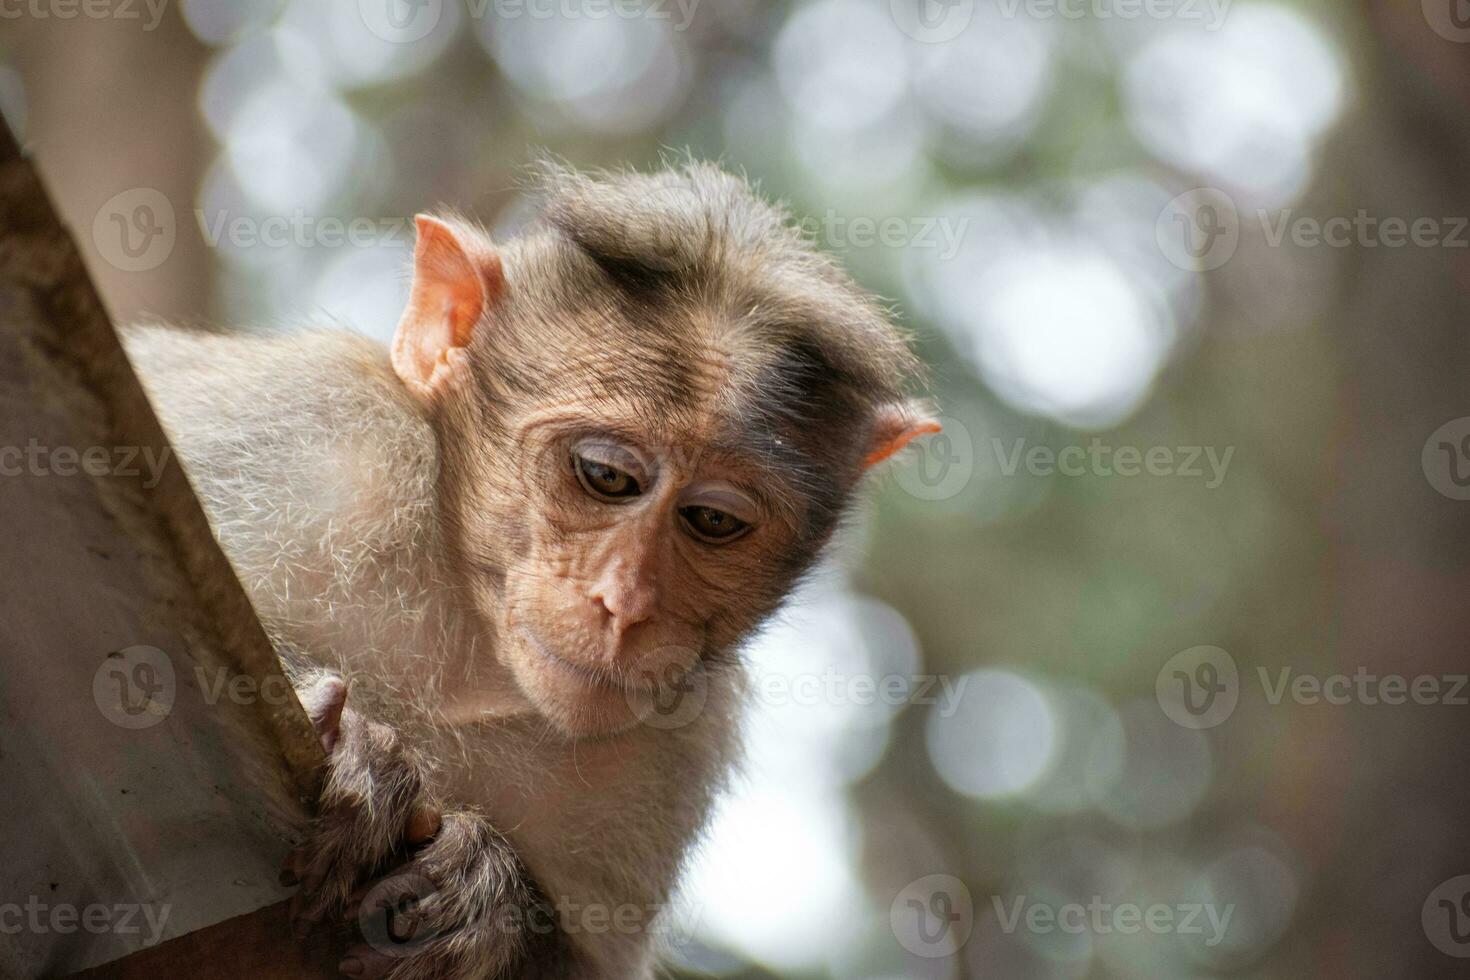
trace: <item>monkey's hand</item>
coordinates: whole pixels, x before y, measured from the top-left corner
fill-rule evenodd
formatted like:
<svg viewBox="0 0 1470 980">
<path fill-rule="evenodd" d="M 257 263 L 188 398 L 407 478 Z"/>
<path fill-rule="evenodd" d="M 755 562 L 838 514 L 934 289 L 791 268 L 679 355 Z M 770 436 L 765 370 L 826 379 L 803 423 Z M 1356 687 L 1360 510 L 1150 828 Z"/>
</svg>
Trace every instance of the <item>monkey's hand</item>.
<svg viewBox="0 0 1470 980">
<path fill-rule="evenodd" d="M 309 841 L 287 858 L 282 882 L 302 884 L 292 903 L 292 926 L 302 935 L 327 918 L 346 920 L 362 941 L 350 948 L 338 967 L 346 977 L 396 980 L 458 980 L 521 977 L 533 961 L 538 975 L 560 976 L 571 955 L 511 845 L 479 814 L 464 809 L 442 814 L 430 795 L 427 765 L 389 728 L 346 708 L 346 684 L 333 674 L 303 679 L 297 692 L 329 757 L 329 771 Z"/>
<path fill-rule="evenodd" d="M 447 812 L 436 835 L 399 868 L 360 889 L 353 897 L 355 919 L 364 941 L 350 949 L 338 967 L 346 977 L 397 980 L 472 980 L 527 976 L 533 962 L 537 976 L 565 976 L 555 965 L 568 950 L 559 941 L 550 914 L 508 842 L 479 814 L 469 811 Z"/>
<path fill-rule="evenodd" d="M 281 873 L 282 884 L 302 886 L 290 905 L 293 929 L 299 937 L 329 916 L 344 910 L 353 892 L 367 877 L 380 872 L 411 847 L 431 839 L 441 824 L 440 810 L 428 793 L 428 766 L 390 727 L 370 720 L 346 706 L 346 681 L 333 674 L 318 672 L 297 682 L 297 693 L 329 757 L 325 783 L 307 843 L 289 854 Z"/>
</svg>

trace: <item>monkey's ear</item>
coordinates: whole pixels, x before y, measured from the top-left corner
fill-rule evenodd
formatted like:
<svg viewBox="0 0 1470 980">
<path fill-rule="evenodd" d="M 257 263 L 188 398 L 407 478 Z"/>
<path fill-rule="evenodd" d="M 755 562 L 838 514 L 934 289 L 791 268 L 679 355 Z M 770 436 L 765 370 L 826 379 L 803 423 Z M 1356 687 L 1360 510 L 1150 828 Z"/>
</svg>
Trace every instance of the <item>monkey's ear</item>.
<svg viewBox="0 0 1470 980">
<path fill-rule="evenodd" d="M 921 436 L 941 432 L 941 426 L 934 417 L 932 407 L 921 401 L 907 401 L 887 404 L 878 410 L 869 451 L 862 462 L 866 469 L 886 460 L 904 448 L 909 442 Z"/>
<path fill-rule="evenodd" d="M 396 331 L 390 352 L 393 368 L 412 393 L 425 398 L 434 395 L 452 375 L 486 309 L 502 294 L 505 284 L 500 258 L 492 246 L 474 232 L 422 213 L 415 218 L 417 234 L 410 299 Z"/>
</svg>

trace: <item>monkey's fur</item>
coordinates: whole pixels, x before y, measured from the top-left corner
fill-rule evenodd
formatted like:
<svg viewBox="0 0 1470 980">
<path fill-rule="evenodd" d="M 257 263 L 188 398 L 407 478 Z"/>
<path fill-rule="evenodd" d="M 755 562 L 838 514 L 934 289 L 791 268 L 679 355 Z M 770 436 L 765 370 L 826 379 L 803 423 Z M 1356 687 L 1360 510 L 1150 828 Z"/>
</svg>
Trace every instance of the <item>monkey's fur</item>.
<svg viewBox="0 0 1470 980">
<path fill-rule="evenodd" d="M 542 219 L 520 239 L 494 244 L 465 222 L 421 219 L 414 296 L 392 351 L 348 331 L 316 330 L 280 335 L 195 333 L 154 326 L 128 330 L 127 345 L 215 526 L 331 753 L 331 770 L 309 845 L 295 860 L 299 919 L 310 924 L 360 902 L 363 882 L 406 857 L 431 894 L 421 895 L 419 940 L 403 950 L 354 949 L 361 977 L 640 977 L 652 975 L 658 918 L 736 753 L 741 641 L 777 607 L 832 534 L 867 466 L 928 425 L 901 395 L 918 365 L 881 308 L 742 181 L 705 164 L 689 164 L 645 176 L 541 168 Z M 594 499 L 578 485 L 576 449 L 595 436 L 649 460 L 648 490 L 629 508 Z M 682 497 L 709 476 L 760 513 L 746 536 L 718 547 L 689 536 Z M 673 686 L 693 700 L 662 720 L 647 708 Z M 604 924 L 616 909 L 639 910 L 631 929 L 590 927 L 592 908 Z M 436 831 L 421 818 L 443 811 Z"/>
</svg>

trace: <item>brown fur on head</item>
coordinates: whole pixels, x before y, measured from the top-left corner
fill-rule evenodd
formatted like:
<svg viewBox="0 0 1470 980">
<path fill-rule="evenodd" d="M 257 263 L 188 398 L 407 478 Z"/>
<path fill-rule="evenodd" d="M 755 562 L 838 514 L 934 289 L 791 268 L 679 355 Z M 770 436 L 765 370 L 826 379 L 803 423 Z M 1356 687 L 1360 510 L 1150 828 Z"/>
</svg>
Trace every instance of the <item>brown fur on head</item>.
<svg viewBox="0 0 1470 980">
<path fill-rule="evenodd" d="M 541 174 L 542 220 L 526 237 L 498 246 L 469 224 L 421 217 L 412 300 L 394 341 L 394 366 L 434 421 L 441 445 L 440 491 L 452 549 L 521 689 L 542 713 L 568 735 L 610 733 L 636 721 L 651 692 L 700 664 L 715 663 L 778 604 L 828 539 L 864 470 L 934 424 L 902 397 L 917 362 L 878 304 L 800 235 L 784 213 L 757 198 L 746 183 L 709 165 L 691 164 L 653 174 L 586 175 L 548 165 Z"/>
</svg>

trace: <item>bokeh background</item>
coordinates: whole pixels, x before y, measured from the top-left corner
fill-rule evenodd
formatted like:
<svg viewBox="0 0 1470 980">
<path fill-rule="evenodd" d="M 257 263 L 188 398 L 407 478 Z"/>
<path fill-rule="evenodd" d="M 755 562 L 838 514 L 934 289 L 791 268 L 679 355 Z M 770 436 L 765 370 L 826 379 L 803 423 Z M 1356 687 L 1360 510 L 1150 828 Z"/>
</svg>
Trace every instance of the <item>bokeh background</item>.
<svg viewBox="0 0 1470 980">
<path fill-rule="evenodd" d="M 670 928 L 680 970 L 691 976 L 837 978 L 1429 977 L 1470 975 L 1467 746 L 1470 594 L 1470 420 L 1465 321 L 1470 274 L 1470 10 L 1459 0 L 814 0 L 362 0 L 18 0 L 0 5 L 0 107 L 39 162 L 115 316 L 276 325 L 332 318 L 386 338 L 403 306 L 413 213 L 446 203 L 508 234 L 527 217 L 516 173 L 541 148 L 584 166 L 652 165 L 669 149 L 721 160 L 782 199 L 917 335 L 947 427 L 882 476 L 828 565 L 749 653 L 757 678 L 748 770 L 722 809 Z M 1372 679 L 1335 703 L 1273 692 L 1282 677 L 1440 678 L 1436 703 L 1374 704 Z M 1067 930 L 1023 913 L 1071 906 L 1112 910 Z M 1173 926 L 1127 930 L 1116 909 L 1167 907 Z M 1329 241 L 1310 230 L 1343 217 Z"/>
</svg>

